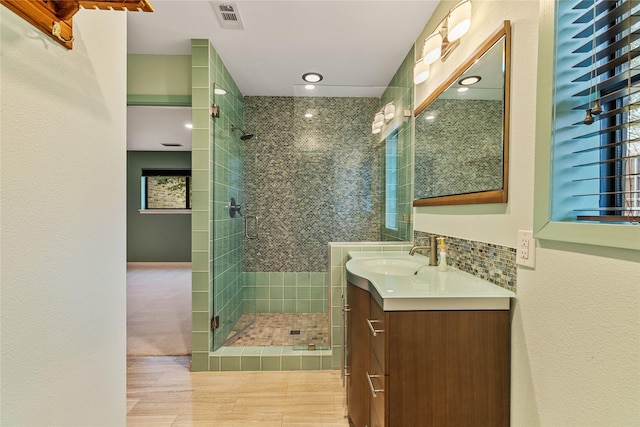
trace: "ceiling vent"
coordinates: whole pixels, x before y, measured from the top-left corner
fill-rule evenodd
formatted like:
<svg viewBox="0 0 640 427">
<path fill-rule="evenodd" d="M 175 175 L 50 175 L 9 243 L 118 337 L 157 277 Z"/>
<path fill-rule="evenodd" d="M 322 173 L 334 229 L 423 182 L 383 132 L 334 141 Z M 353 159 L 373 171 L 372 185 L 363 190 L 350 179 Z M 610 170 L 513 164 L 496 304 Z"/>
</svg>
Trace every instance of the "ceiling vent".
<svg viewBox="0 0 640 427">
<path fill-rule="evenodd" d="M 222 28 L 225 29 L 244 29 L 238 10 L 236 3 L 225 3 L 215 2 L 214 6 L 216 13 L 218 19 Z"/>
</svg>

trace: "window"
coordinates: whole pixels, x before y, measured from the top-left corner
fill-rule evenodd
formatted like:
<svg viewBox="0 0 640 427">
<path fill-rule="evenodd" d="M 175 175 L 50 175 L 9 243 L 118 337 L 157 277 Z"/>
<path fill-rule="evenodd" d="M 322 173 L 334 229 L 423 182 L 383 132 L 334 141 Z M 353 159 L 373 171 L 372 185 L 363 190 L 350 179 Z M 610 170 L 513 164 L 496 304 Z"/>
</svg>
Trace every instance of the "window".
<svg viewBox="0 0 640 427">
<path fill-rule="evenodd" d="M 554 125 L 552 131 L 552 191 L 551 216 L 554 221 L 639 224 L 640 216 L 640 84 L 639 4 L 636 0 L 609 1 L 575 0 L 557 2 L 556 28 L 554 102 Z"/>
<path fill-rule="evenodd" d="M 638 144 L 638 63 L 638 1 L 541 0 L 539 18 L 536 117 L 534 235 L 538 239 L 635 250 L 640 252 L 640 227 L 637 221 L 638 210 L 634 205 L 638 200 L 637 175 Z M 589 125 L 583 124 L 587 109 L 593 108 L 595 98 L 605 110 Z"/>
<path fill-rule="evenodd" d="M 191 171 L 183 169 L 142 169 L 141 184 L 141 211 L 148 210 L 178 209 L 183 210 L 187 210 L 191 209 L 192 190 L 191 187 Z"/>
<path fill-rule="evenodd" d="M 386 139 L 385 158 L 385 228 L 393 230 L 398 230 L 398 196 L 397 192 L 398 186 L 398 132 L 397 129 L 389 134 Z"/>
</svg>

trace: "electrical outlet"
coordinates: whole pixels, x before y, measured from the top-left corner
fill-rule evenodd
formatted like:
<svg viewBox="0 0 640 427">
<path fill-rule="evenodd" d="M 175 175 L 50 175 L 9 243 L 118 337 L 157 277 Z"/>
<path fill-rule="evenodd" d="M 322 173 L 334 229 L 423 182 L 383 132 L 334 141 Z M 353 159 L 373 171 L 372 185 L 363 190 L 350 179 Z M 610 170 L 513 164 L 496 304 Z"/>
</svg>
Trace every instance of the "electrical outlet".
<svg viewBox="0 0 640 427">
<path fill-rule="evenodd" d="M 535 240 L 531 231 L 518 230 L 517 236 L 516 253 L 516 263 L 519 265 L 535 268 Z"/>
</svg>

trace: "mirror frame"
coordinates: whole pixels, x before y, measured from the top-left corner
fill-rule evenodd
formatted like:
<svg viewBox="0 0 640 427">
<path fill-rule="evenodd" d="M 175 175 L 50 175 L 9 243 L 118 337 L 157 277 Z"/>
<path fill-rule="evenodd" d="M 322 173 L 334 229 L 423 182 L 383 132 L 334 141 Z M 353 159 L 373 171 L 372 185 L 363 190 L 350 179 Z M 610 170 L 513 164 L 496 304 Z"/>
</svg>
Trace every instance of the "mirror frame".
<svg viewBox="0 0 640 427">
<path fill-rule="evenodd" d="M 503 130 L 503 189 L 433 197 L 413 200 L 413 206 L 437 206 L 454 205 L 475 204 L 506 203 L 508 199 L 509 129 L 510 105 L 510 79 L 511 57 L 511 21 L 505 20 L 503 26 L 491 36 L 473 53 L 471 57 L 453 72 L 451 76 L 433 91 L 414 111 L 414 119 L 446 90 L 483 55 L 501 39 L 505 38 L 505 72 Z"/>
</svg>

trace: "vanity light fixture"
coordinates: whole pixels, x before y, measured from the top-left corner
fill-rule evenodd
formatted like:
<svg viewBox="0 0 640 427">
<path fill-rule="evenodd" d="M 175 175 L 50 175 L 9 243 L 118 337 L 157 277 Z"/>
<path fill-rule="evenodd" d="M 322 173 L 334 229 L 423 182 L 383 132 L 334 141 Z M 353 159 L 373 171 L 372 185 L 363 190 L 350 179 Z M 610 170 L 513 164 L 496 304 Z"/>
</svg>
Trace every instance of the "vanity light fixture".
<svg viewBox="0 0 640 427">
<path fill-rule="evenodd" d="M 422 83 L 428 79 L 429 75 L 429 66 L 423 59 L 419 59 L 414 66 L 414 84 L 418 84 Z"/>
<path fill-rule="evenodd" d="M 384 113 L 381 111 L 380 111 L 375 114 L 373 123 L 376 127 L 381 128 L 383 125 L 385 120 Z"/>
<path fill-rule="evenodd" d="M 426 38 L 424 43 L 423 50 L 423 59 L 427 64 L 431 64 L 441 57 L 442 47 L 443 38 L 441 33 L 438 31 Z"/>
<path fill-rule="evenodd" d="M 221 88 L 215 88 L 214 91 L 215 94 L 218 95 L 226 95 L 227 91 Z"/>
<path fill-rule="evenodd" d="M 307 82 L 310 83 L 317 83 L 323 80 L 323 76 L 321 74 L 314 72 L 311 72 L 303 74 L 302 79 Z"/>
<path fill-rule="evenodd" d="M 438 25 L 433 33 L 426 38 L 423 46 L 422 55 L 418 61 L 414 64 L 414 83 L 419 84 L 425 81 L 428 77 L 428 66 L 433 63 L 439 58 L 444 61 L 459 44 L 459 39 L 469 30 L 471 23 L 471 0 L 463 0 L 453 7 L 445 17 Z M 426 77 L 424 74 L 426 69 Z"/>
<path fill-rule="evenodd" d="M 447 37 L 450 42 L 454 42 L 460 38 L 469 30 L 471 23 L 471 4 L 470 0 L 466 0 L 459 3 L 449 12 L 448 19 L 448 33 Z"/>
<path fill-rule="evenodd" d="M 383 126 L 394 118 L 396 113 L 396 108 L 393 100 L 385 105 L 382 109 L 375 114 L 373 123 L 372 124 L 372 133 L 377 134 L 381 132 Z"/>
<path fill-rule="evenodd" d="M 385 106 L 383 111 L 385 120 L 388 121 L 394 118 L 395 116 L 395 106 L 393 102 L 388 102 Z"/>
<path fill-rule="evenodd" d="M 458 84 L 462 86 L 469 86 L 477 83 L 481 80 L 481 76 L 468 76 L 463 78 L 458 81 Z"/>
</svg>

